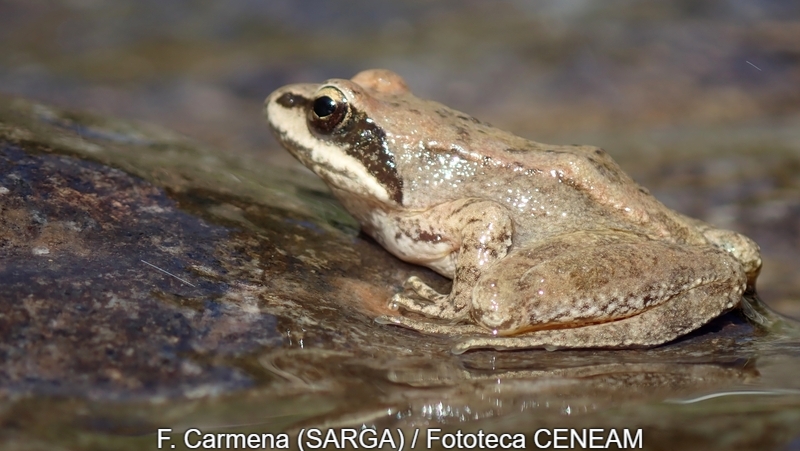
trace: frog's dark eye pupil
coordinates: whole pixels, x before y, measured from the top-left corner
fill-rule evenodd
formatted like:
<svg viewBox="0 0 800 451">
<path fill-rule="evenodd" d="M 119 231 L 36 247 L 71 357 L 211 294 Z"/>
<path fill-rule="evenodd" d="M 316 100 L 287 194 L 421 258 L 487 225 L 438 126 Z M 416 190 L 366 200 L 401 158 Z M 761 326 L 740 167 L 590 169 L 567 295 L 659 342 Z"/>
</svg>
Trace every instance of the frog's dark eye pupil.
<svg viewBox="0 0 800 451">
<path fill-rule="evenodd" d="M 322 96 L 317 98 L 314 102 L 313 107 L 314 113 L 320 118 L 324 118 L 333 114 L 336 110 L 336 102 L 331 98 L 327 96 Z"/>
<path fill-rule="evenodd" d="M 313 101 L 311 108 L 307 110 L 307 119 L 309 127 L 317 133 L 324 134 L 328 134 L 335 133 L 339 130 L 347 123 L 350 116 L 350 106 L 346 98 L 342 92 L 335 88 L 331 87 L 321 89 L 321 91 Z"/>
</svg>

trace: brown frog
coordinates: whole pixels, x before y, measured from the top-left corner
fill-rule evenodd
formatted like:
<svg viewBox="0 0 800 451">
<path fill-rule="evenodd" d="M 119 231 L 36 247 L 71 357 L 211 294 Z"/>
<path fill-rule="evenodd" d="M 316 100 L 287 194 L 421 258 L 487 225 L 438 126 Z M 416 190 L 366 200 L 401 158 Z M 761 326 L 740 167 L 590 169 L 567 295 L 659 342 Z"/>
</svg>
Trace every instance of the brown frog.
<svg viewBox="0 0 800 451">
<path fill-rule="evenodd" d="M 622 171 L 604 150 L 591 146 L 548 145 L 520 138 L 435 102 L 415 97 L 400 76 L 384 69 L 361 72 L 350 80 L 333 79 L 320 84 L 299 84 L 282 87 L 267 97 L 265 108 L 266 119 L 279 140 L 297 159 L 320 176 L 368 234 L 400 259 L 429 267 L 454 281 L 450 293 L 439 293 L 414 276 L 408 279 L 405 292 L 392 296 L 391 305 L 404 311 L 402 315 L 378 317 L 378 322 L 403 326 L 423 332 L 465 337 L 454 349 L 455 353 L 474 348 L 609 348 L 659 345 L 687 333 L 737 305 L 746 289 L 753 287 L 761 265 L 758 246 L 744 235 L 716 228 L 668 209 Z"/>
</svg>

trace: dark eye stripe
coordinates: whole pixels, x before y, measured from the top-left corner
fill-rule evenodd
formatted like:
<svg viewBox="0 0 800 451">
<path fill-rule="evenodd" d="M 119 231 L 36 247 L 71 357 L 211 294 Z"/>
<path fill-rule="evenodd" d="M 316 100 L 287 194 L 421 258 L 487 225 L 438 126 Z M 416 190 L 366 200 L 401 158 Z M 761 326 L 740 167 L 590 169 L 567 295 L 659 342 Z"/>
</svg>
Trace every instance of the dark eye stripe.
<svg viewBox="0 0 800 451">
<path fill-rule="evenodd" d="M 392 198 L 396 203 L 401 204 L 403 195 L 402 191 L 403 183 L 398 173 L 394 157 L 386 142 L 385 132 L 373 122 L 367 120 L 367 116 L 353 108 L 352 112 L 353 118 L 347 126 L 331 136 L 332 141 L 345 148 L 347 153 L 361 162 L 366 168 L 387 190 Z"/>
<path fill-rule="evenodd" d="M 324 138 L 345 149 L 346 153 L 361 162 L 370 174 L 374 176 L 388 192 L 392 200 L 401 206 L 403 198 L 403 183 L 398 173 L 394 157 L 387 144 L 385 132 L 372 121 L 368 121 L 366 115 L 353 108 L 352 111 L 353 117 L 346 126 Z M 307 111 L 313 107 L 313 100 L 293 93 L 287 92 L 274 101 L 285 108 L 302 108 Z"/>
</svg>

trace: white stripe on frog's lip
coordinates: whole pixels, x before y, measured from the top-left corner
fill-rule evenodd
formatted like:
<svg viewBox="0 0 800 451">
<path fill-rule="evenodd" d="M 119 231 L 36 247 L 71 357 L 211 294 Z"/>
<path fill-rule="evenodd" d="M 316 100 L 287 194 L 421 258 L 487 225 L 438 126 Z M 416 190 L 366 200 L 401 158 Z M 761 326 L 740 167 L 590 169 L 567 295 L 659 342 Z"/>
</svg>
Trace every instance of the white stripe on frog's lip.
<svg viewBox="0 0 800 451">
<path fill-rule="evenodd" d="M 385 203 L 393 203 L 389 192 L 365 167 L 360 161 L 346 153 L 343 149 L 315 137 L 307 128 L 305 111 L 302 107 L 286 108 L 275 102 L 282 95 L 288 92 L 310 99 L 313 92 L 306 89 L 300 93 L 294 92 L 290 89 L 281 89 L 268 96 L 265 110 L 267 121 L 280 141 L 302 162 L 328 182 L 342 190 L 366 197 L 370 197 Z"/>
</svg>

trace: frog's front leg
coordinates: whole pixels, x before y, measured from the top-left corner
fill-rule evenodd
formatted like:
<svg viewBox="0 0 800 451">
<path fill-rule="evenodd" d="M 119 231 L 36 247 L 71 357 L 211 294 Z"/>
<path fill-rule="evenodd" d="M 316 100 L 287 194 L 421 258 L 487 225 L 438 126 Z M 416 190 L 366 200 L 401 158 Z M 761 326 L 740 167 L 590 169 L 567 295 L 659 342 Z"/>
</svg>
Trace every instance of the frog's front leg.
<svg viewBox="0 0 800 451">
<path fill-rule="evenodd" d="M 469 315 L 472 302 L 472 292 L 482 272 L 495 261 L 504 257 L 512 243 L 513 225 L 510 215 L 505 208 L 494 202 L 476 199 L 467 199 L 456 202 L 440 205 L 429 211 L 406 216 L 398 219 L 398 227 L 408 229 L 419 228 L 420 224 L 439 224 L 446 239 L 451 242 L 454 254 L 445 257 L 455 263 L 452 270 L 453 284 L 451 291 L 448 295 L 440 294 L 416 277 L 410 277 L 405 286 L 417 295 L 413 297 L 401 293 L 394 296 L 391 301 L 393 307 L 402 307 L 406 310 L 432 318 L 448 320 L 452 322 L 464 319 Z M 427 265 L 436 269 L 437 265 Z"/>
</svg>

